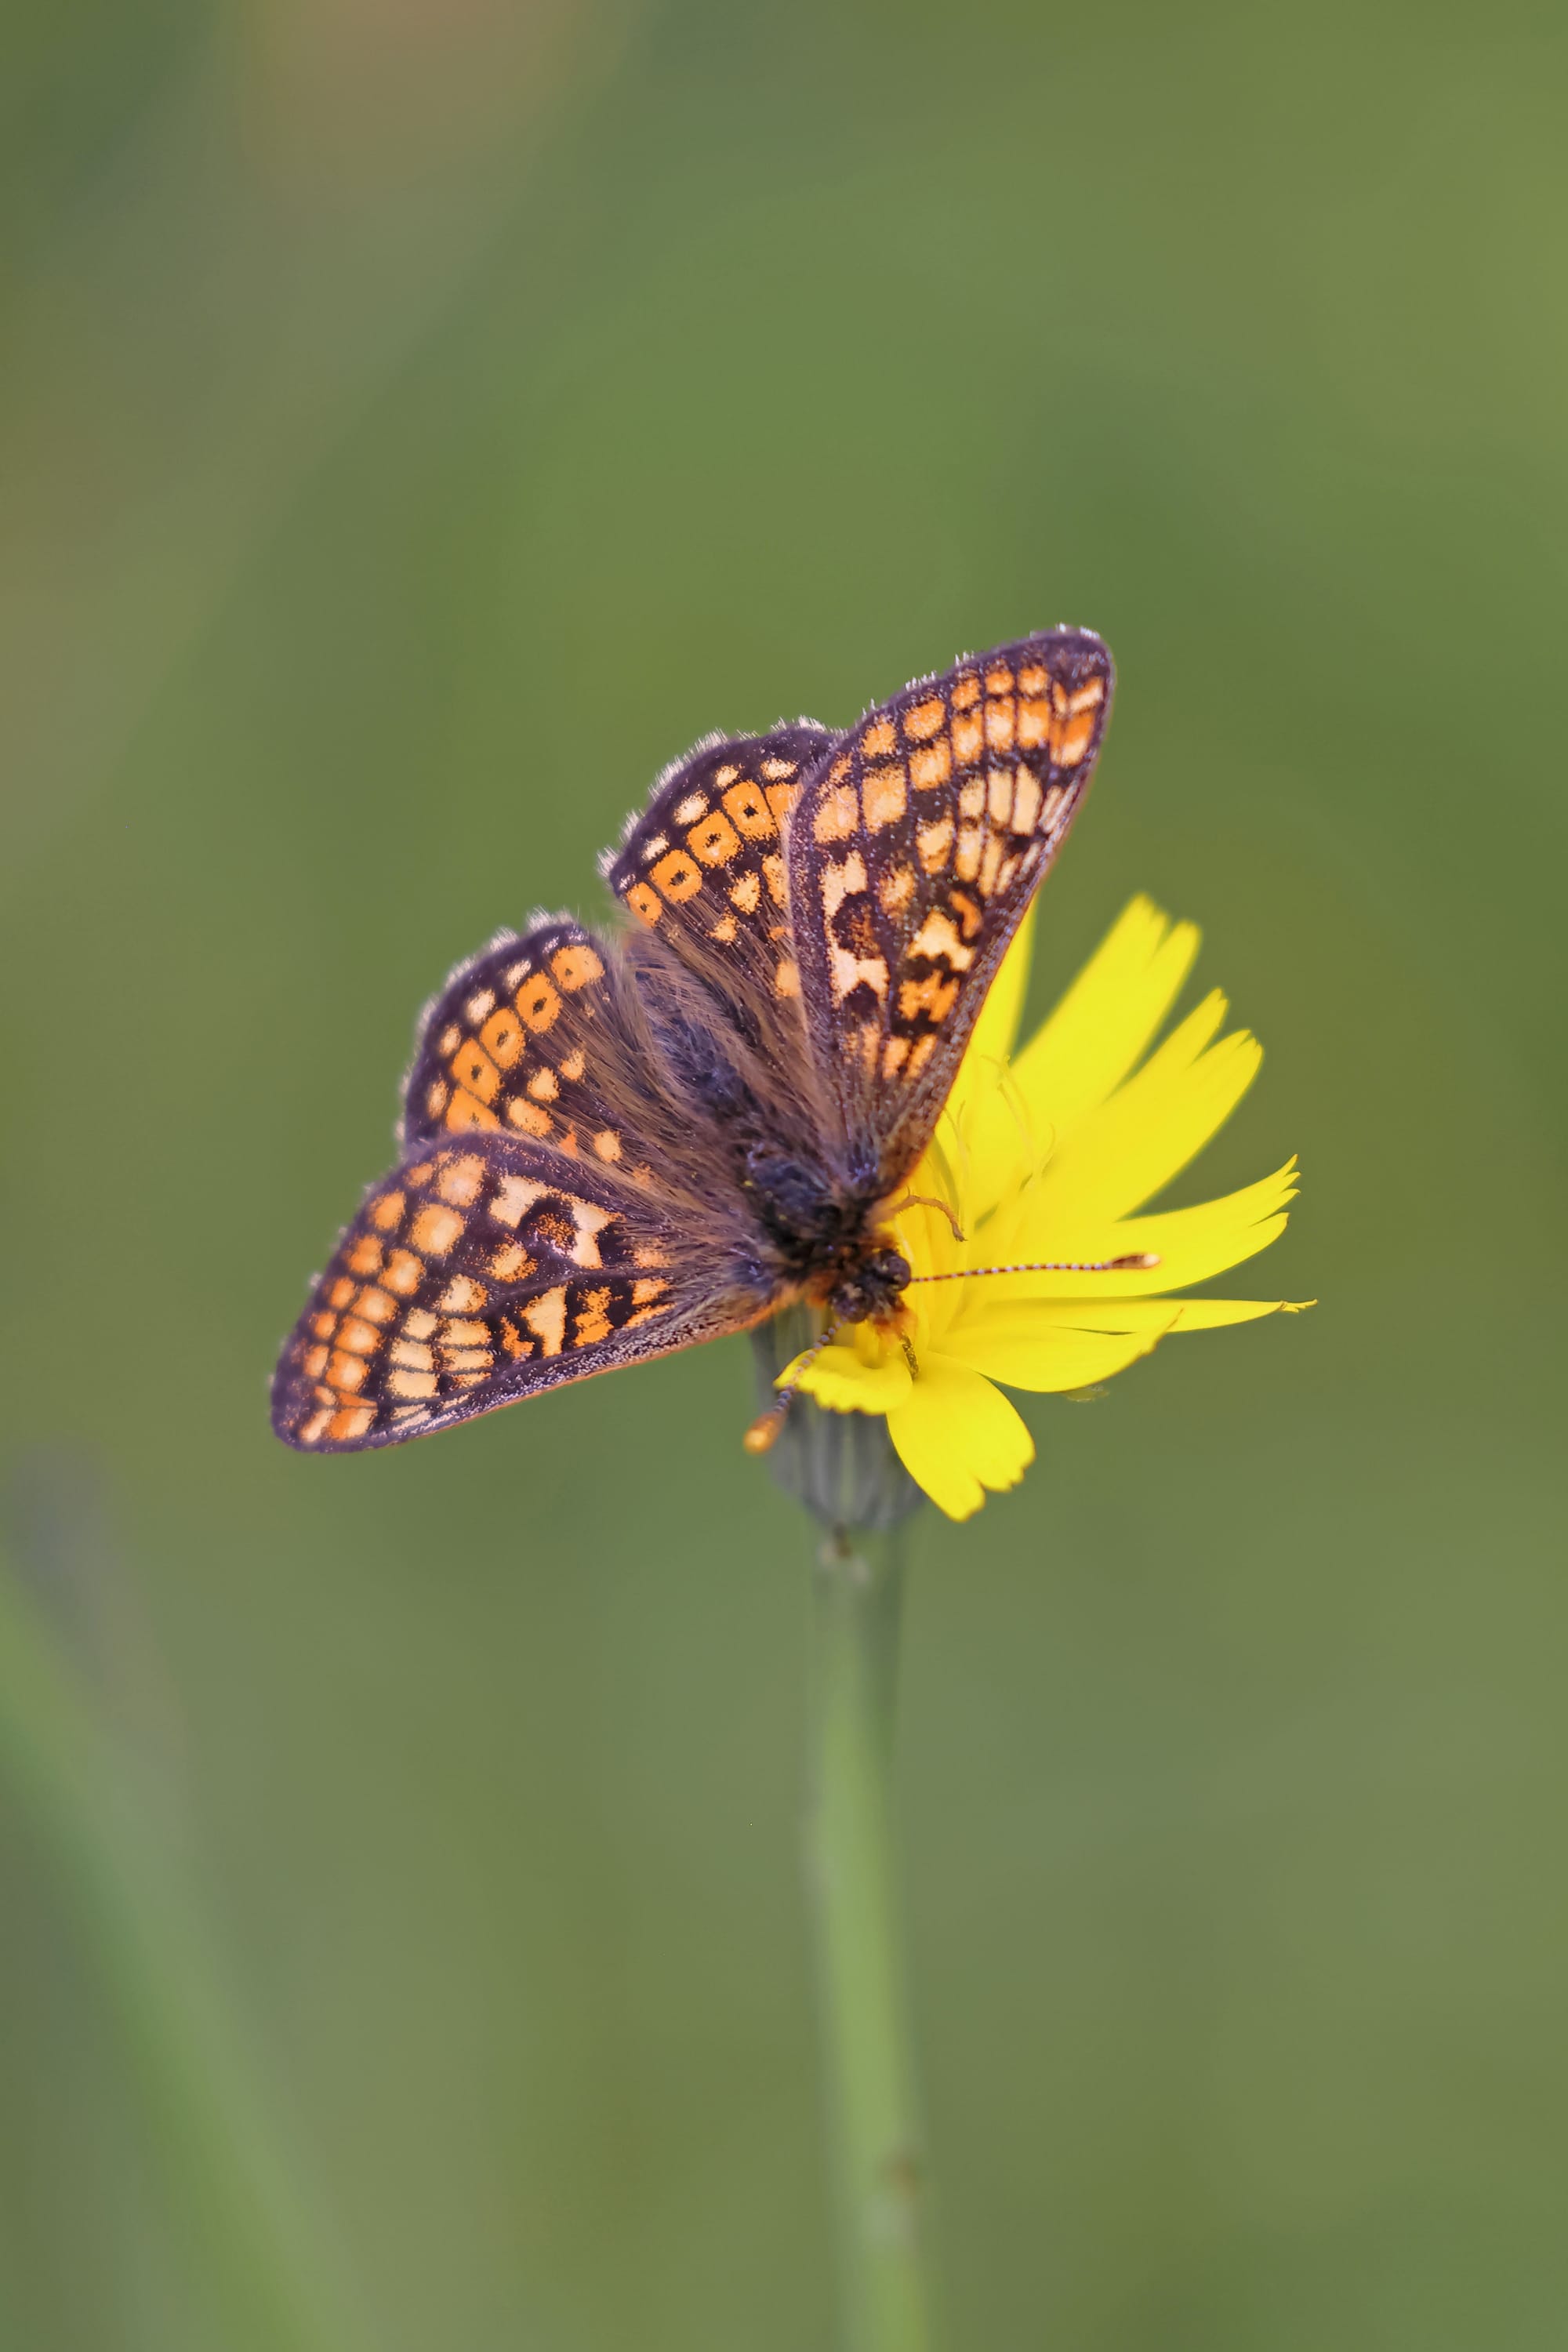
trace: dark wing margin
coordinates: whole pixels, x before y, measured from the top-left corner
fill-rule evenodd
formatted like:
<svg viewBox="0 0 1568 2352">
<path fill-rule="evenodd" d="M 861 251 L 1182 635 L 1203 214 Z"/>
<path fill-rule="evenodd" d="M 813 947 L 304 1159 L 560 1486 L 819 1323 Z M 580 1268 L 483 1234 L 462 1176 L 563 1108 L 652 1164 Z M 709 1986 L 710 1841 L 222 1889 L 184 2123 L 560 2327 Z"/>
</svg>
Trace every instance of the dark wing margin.
<svg viewBox="0 0 1568 2352">
<path fill-rule="evenodd" d="M 861 719 L 814 769 L 791 814 L 785 845 L 790 910 L 809 1047 L 828 1100 L 837 1102 L 850 1172 L 894 1187 L 906 1177 L 927 1143 L 994 976 L 1024 912 L 1080 805 L 1102 740 L 1114 687 L 1110 651 L 1093 633 L 1063 627 L 963 659 L 944 676 L 918 681 Z"/>
<path fill-rule="evenodd" d="M 619 1368 L 740 1328 L 756 1318 L 763 1301 L 720 1297 L 705 1283 L 700 1254 L 655 1206 L 599 1169 L 574 1170 L 554 1152 L 504 1135 L 477 1133 L 423 1147 L 368 1192 L 283 1350 L 273 1382 L 272 1420 L 277 1435 L 300 1450 L 330 1453 L 365 1450 L 427 1433 L 569 1381 Z"/>
</svg>

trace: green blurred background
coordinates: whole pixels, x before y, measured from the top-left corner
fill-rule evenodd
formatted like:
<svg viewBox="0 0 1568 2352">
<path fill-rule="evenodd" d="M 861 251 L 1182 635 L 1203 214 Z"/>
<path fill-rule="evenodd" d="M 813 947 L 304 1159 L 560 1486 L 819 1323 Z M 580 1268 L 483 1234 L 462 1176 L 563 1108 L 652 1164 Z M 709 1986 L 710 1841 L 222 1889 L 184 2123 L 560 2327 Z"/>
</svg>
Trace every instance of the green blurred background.
<svg viewBox="0 0 1568 2352">
<path fill-rule="evenodd" d="M 1044 907 L 1042 1004 L 1138 887 L 1205 927 L 1202 965 L 1268 1048 L 1254 1096 L 1173 1198 L 1198 1198 L 1302 1153 L 1307 1189 L 1288 1238 L 1231 1287 L 1323 1299 L 1312 1317 L 1173 1343 L 1090 1406 L 1038 1401 L 1039 1465 L 971 1526 L 922 1528 L 910 1618 L 901 1772 L 910 1917 L 954 2352 L 1556 2347 L 1568 2294 L 1561 1441 L 1563 753 L 1568 35 L 1541 5 L 1040 6 L 607 0 L 12 0 L 0 36 L 5 1101 L 3 1486 L 13 1643 L 0 1755 L 0 2340 L 32 2352 L 276 2352 L 307 2338 L 250 2287 L 164 2074 L 188 2022 L 198 2098 L 251 2078 L 250 2134 L 377 2352 L 796 2352 L 829 2342 L 830 2302 L 797 1853 L 807 1537 L 737 1441 L 751 1409 L 745 1343 L 726 1343 L 386 1455 L 298 1459 L 267 1432 L 267 1373 L 334 1228 L 383 1163 L 415 1009 L 456 959 L 537 905 L 600 908 L 593 860 L 662 762 L 700 732 L 807 710 L 836 722 L 961 650 L 1068 617 L 1110 637 L 1122 683 L 1099 784 Z"/>
</svg>

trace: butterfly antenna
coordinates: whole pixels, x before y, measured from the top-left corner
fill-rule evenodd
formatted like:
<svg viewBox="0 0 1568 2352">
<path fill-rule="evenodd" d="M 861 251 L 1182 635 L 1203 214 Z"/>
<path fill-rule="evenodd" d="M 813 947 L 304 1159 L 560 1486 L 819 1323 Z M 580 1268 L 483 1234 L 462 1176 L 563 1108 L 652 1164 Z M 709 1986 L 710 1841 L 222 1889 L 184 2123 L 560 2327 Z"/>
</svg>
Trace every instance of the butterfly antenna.
<svg viewBox="0 0 1568 2352">
<path fill-rule="evenodd" d="M 796 1370 L 785 1386 L 780 1390 L 773 1403 L 752 1422 L 743 1434 L 742 1445 L 752 1454 L 761 1454 L 771 1450 L 784 1428 L 790 1408 L 802 1379 L 840 1328 L 841 1318 L 835 1318 L 799 1362 Z"/>
<path fill-rule="evenodd" d="M 948 1272 L 911 1277 L 910 1286 L 918 1283 L 1037 1272 L 1069 1272 L 1089 1274 L 1150 1271 L 1162 1263 L 1158 1254 L 1138 1253 L 1100 1262 L 1040 1262 L 957 1269 Z"/>
</svg>

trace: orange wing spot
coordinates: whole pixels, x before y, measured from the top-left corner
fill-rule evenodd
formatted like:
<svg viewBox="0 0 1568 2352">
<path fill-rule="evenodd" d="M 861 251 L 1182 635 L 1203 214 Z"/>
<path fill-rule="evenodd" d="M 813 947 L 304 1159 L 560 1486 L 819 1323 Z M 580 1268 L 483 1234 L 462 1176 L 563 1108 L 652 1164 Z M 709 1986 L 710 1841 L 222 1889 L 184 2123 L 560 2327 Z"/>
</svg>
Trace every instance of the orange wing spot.
<svg viewBox="0 0 1568 2352">
<path fill-rule="evenodd" d="M 427 1117 L 438 1118 L 447 1104 L 450 1090 L 444 1080 L 437 1079 L 428 1086 L 426 1097 Z"/>
<path fill-rule="evenodd" d="M 880 830 L 894 823 L 904 814 L 907 798 L 905 771 L 900 763 L 868 771 L 862 781 L 862 797 L 865 824 L 868 830 Z M 886 730 L 890 738 L 890 727 Z"/>
<path fill-rule="evenodd" d="M 503 1070 L 510 1068 L 521 1055 L 525 1043 L 524 1034 L 515 1011 L 510 1006 L 503 1006 L 494 1013 L 479 1033 L 479 1041 L 498 1067 Z"/>
<path fill-rule="evenodd" d="M 456 1133 L 500 1128 L 500 1121 L 495 1113 L 460 1087 L 456 1092 L 446 1114 L 445 1124 L 448 1131 Z"/>
<path fill-rule="evenodd" d="M 776 853 L 772 853 L 763 858 L 763 868 L 769 893 L 775 904 L 782 908 L 787 906 L 787 885 L 784 857 Z"/>
<path fill-rule="evenodd" d="M 537 1336 L 545 1357 L 560 1355 L 564 1334 L 566 1313 L 566 1289 L 561 1286 L 545 1293 L 521 1308 L 521 1319 Z"/>
<path fill-rule="evenodd" d="M 353 1281 L 341 1277 L 333 1284 L 328 1295 L 329 1304 L 340 1311 L 347 1307 L 354 1295 L 356 1286 Z"/>
<path fill-rule="evenodd" d="M 739 927 L 733 915 L 727 913 L 721 916 L 710 929 L 709 936 L 719 943 L 727 946 L 733 944 L 739 937 Z"/>
<path fill-rule="evenodd" d="M 562 947 L 552 959 L 551 969 L 560 987 L 567 992 L 573 992 L 603 978 L 605 971 L 603 961 L 593 948 L 584 943 L 579 942 Z"/>
<path fill-rule="evenodd" d="M 521 1244 L 511 1243 L 497 1247 L 489 1260 L 489 1270 L 499 1282 L 510 1284 L 523 1279 L 536 1270 L 537 1262 Z"/>
<path fill-rule="evenodd" d="M 536 1070 L 527 1082 L 527 1092 L 535 1101 L 549 1102 L 557 1098 L 560 1092 L 560 1081 L 555 1069 L 546 1066 Z"/>
<path fill-rule="evenodd" d="M 965 940 L 973 942 L 984 926 L 984 915 L 982 908 L 963 891 L 952 889 L 949 896 L 949 903 L 957 913 Z"/>
<path fill-rule="evenodd" d="M 437 1317 L 428 1309 L 421 1308 L 409 1311 L 404 1318 L 401 1336 L 413 1340 L 426 1339 L 432 1336 L 437 1328 Z"/>
<path fill-rule="evenodd" d="M 894 751 L 895 732 L 891 720 L 885 719 L 876 722 L 864 734 L 859 747 L 862 758 L 868 761 L 886 758 Z"/>
<path fill-rule="evenodd" d="M 667 1300 L 661 1304 L 650 1305 L 637 1308 L 626 1317 L 621 1328 L 626 1330 L 658 1318 L 669 1312 L 672 1302 Z"/>
<path fill-rule="evenodd" d="M 490 1370 L 493 1360 L 491 1351 L 487 1348 L 484 1351 L 458 1349 L 449 1349 L 444 1352 L 444 1366 L 447 1370 L 458 1378 L 462 1386 L 470 1386 Z"/>
<path fill-rule="evenodd" d="M 472 1205 L 482 1187 L 486 1164 L 477 1157 L 466 1155 L 459 1157 L 444 1159 L 440 1166 L 436 1189 L 440 1198 L 454 1207 L 465 1208 Z"/>
<path fill-rule="evenodd" d="M 528 1028 L 537 1034 L 547 1031 L 558 1016 L 561 1009 L 560 995 L 551 980 L 542 972 L 525 981 L 517 992 L 515 1002 L 518 1011 Z"/>
<path fill-rule="evenodd" d="M 960 764 L 970 764 L 979 756 L 984 740 L 984 728 L 980 716 L 956 718 L 951 732 L 954 755 Z"/>
<path fill-rule="evenodd" d="M 954 836 L 954 825 L 951 816 L 944 816 L 933 824 L 921 828 L 917 835 L 917 848 L 923 871 L 930 877 L 941 871 L 946 865 Z"/>
<path fill-rule="evenodd" d="M 440 1308 L 447 1313 L 472 1314 L 484 1307 L 489 1295 L 482 1286 L 465 1276 L 456 1276 L 437 1302 Z"/>
<path fill-rule="evenodd" d="M 740 767 L 732 763 L 727 763 L 716 771 L 714 779 L 715 788 L 721 790 L 733 782 L 742 772 Z"/>
<path fill-rule="evenodd" d="M 974 774 L 965 781 L 960 790 L 958 797 L 958 811 L 961 817 L 972 820 L 980 816 L 984 808 L 986 800 L 986 785 L 984 774 Z"/>
<path fill-rule="evenodd" d="M 370 1222 L 383 1232 L 392 1232 L 401 1221 L 405 1204 L 405 1195 L 400 1192 L 382 1195 L 371 1204 L 369 1212 Z"/>
<path fill-rule="evenodd" d="M 383 1253 L 383 1244 L 372 1234 L 360 1236 L 346 1256 L 345 1263 L 351 1271 L 363 1276 L 372 1276 L 379 1270 Z"/>
<path fill-rule="evenodd" d="M 468 999 L 464 1007 L 466 1017 L 470 1024 L 477 1025 L 493 1010 L 496 1002 L 495 993 L 490 990 L 481 990 Z"/>
<path fill-rule="evenodd" d="M 642 1277 L 634 1282 L 632 1295 L 634 1305 L 648 1304 L 664 1297 L 667 1293 L 668 1286 L 664 1281 L 652 1277 Z"/>
<path fill-rule="evenodd" d="M 1070 719 L 1058 732 L 1053 731 L 1051 745 L 1052 757 L 1056 763 L 1065 766 L 1076 765 L 1083 757 L 1092 739 L 1094 729 L 1094 716 L 1090 711 Z"/>
<path fill-rule="evenodd" d="M 923 701 L 904 713 L 901 723 L 905 736 L 914 742 L 925 742 L 943 730 L 947 717 L 946 707 L 939 695 Z"/>
<path fill-rule="evenodd" d="M 386 1324 L 395 1318 L 397 1312 L 396 1304 L 387 1292 L 378 1287 L 368 1286 L 361 1290 L 354 1303 L 354 1311 L 374 1324 Z"/>
<path fill-rule="evenodd" d="M 525 1133 L 540 1138 L 549 1135 L 552 1128 L 551 1116 L 533 1103 L 519 1096 L 508 1103 L 507 1113 L 509 1121 Z"/>
<path fill-rule="evenodd" d="M 755 782 L 748 781 L 734 785 L 722 795 L 722 806 L 741 835 L 755 840 L 773 839 L 778 830 L 763 792 Z"/>
<path fill-rule="evenodd" d="M 563 1056 L 559 1066 L 561 1075 L 574 1084 L 581 1080 L 584 1074 L 585 1057 L 582 1048 L 574 1048 Z"/>
<path fill-rule="evenodd" d="M 607 1310 L 612 1293 L 608 1287 L 600 1287 L 587 1292 L 574 1319 L 573 1346 L 579 1347 L 593 1345 L 609 1336 L 612 1327 Z"/>
<path fill-rule="evenodd" d="M 920 1075 L 934 1053 L 937 1042 L 936 1032 L 931 1032 L 915 1040 L 911 1047 L 906 1072 L 907 1082 L 913 1082 Z"/>
<path fill-rule="evenodd" d="M 902 1037 L 893 1037 L 889 1040 L 885 1047 L 882 1059 L 882 1074 L 885 1078 L 889 1078 L 897 1075 L 910 1051 L 910 1039 Z"/>
<path fill-rule="evenodd" d="M 989 833 L 983 851 L 978 880 L 978 887 L 983 897 L 989 898 L 995 893 L 1004 850 L 1003 837 L 995 833 Z"/>
<path fill-rule="evenodd" d="M 1001 826 L 1008 824 L 1011 814 L 1014 792 L 1014 772 L 1012 769 L 994 766 L 987 772 L 987 806 L 990 818 L 994 825 Z"/>
<path fill-rule="evenodd" d="M 389 1362 L 395 1366 L 419 1370 L 428 1370 L 434 1368 L 435 1357 L 431 1347 L 403 1339 L 395 1342 L 389 1352 Z"/>
<path fill-rule="evenodd" d="M 331 1338 L 337 1328 L 338 1317 L 333 1313 L 321 1312 L 311 1317 L 310 1327 L 317 1338 L 324 1340 Z"/>
<path fill-rule="evenodd" d="M 305 1352 L 302 1360 L 303 1369 L 308 1378 L 313 1381 L 319 1381 L 325 1370 L 328 1362 L 330 1350 L 325 1344 L 319 1343 Z"/>
<path fill-rule="evenodd" d="M 638 918 L 651 927 L 658 921 L 663 910 L 661 902 L 656 891 L 645 883 L 639 881 L 632 885 L 626 894 L 626 902 Z"/>
<path fill-rule="evenodd" d="M 409 1169 L 407 1172 L 407 1180 L 411 1187 L 422 1187 L 428 1183 L 436 1164 L 434 1160 L 427 1160 Z"/>
<path fill-rule="evenodd" d="M 994 697 L 1010 694 L 1014 686 L 1014 673 L 1005 665 L 996 665 L 988 669 L 985 675 L 985 686 L 987 694 Z"/>
<path fill-rule="evenodd" d="M 762 888 L 761 877 L 754 870 L 749 870 L 742 873 L 731 886 L 729 893 L 731 903 L 746 914 L 754 914 L 760 903 Z"/>
<path fill-rule="evenodd" d="M 686 825 L 692 824 L 708 813 L 709 803 L 705 794 L 700 792 L 688 796 L 678 805 L 673 814 L 675 822 Z"/>
<path fill-rule="evenodd" d="M 993 750 L 1011 748 L 1013 742 L 1015 728 L 1015 706 L 1010 699 L 988 704 L 985 712 L 985 734 L 987 742 Z"/>
<path fill-rule="evenodd" d="M 1095 678 L 1070 697 L 1068 705 L 1068 712 L 1074 714 L 1097 709 L 1104 698 L 1104 679 Z"/>
<path fill-rule="evenodd" d="M 800 998 L 801 986 L 798 964 L 795 960 L 786 958 L 780 961 L 774 971 L 773 986 L 775 994 L 782 999 Z"/>
<path fill-rule="evenodd" d="M 437 1051 L 444 1055 L 450 1055 L 457 1048 L 461 1040 L 462 1031 L 455 1024 L 450 1024 L 444 1031 L 438 1042 Z"/>
<path fill-rule="evenodd" d="M 965 972 L 973 962 L 973 950 L 963 943 L 950 915 L 937 907 L 929 911 L 920 929 L 910 941 L 909 952 L 932 960 L 942 959 L 953 972 Z"/>
<path fill-rule="evenodd" d="M 328 1425 L 328 1433 L 333 1443 L 342 1444 L 354 1442 L 368 1433 L 374 1422 L 374 1408 L 362 1404 L 343 1408 L 333 1413 Z"/>
<path fill-rule="evenodd" d="M 409 1238 L 415 1248 L 426 1256 L 446 1255 L 464 1232 L 465 1219 L 453 1210 L 428 1204 L 419 1212 L 411 1227 Z"/>
<path fill-rule="evenodd" d="M 900 865 L 883 876 L 878 885 L 878 896 L 884 911 L 896 918 L 909 903 L 915 890 L 915 877 L 912 866 Z"/>
<path fill-rule="evenodd" d="M 1047 671 L 1042 667 L 1035 665 L 1020 669 L 1017 682 L 1019 690 L 1026 695 L 1039 696 L 1046 692 L 1048 685 Z"/>
<path fill-rule="evenodd" d="M 680 903 L 693 897 L 702 887 L 702 870 L 685 850 L 670 851 L 652 870 L 652 878 L 665 897 L 674 903 Z"/>
<path fill-rule="evenodd" d="M 814 837 L 820 844 L 849 838 L 858 830 L 860 821 L 858 797 L 854 783 L 846 783 L 826 791 L 819 801 L 813 820 Z"/>
<path fill-rule="evenodd" d="M 433 1372 L 422 1373 L 408 1370 L 398 1370 L 389 1373 L 385 1382 L 386 1391 L 391 1395 L 404 1398 L 426 1399 L 435 1397 L 437 1392 L 437 1380 Z"/>
<path fill-rule="evenodd" d="M 348 1316 L 344 1319 L 337 1336 L 339 1348 L 362 1356 L 374 1352 L 382 1344 L 382 1334 L 369 1322 L 357 1316 Z"/>
<path fill-rule="evenodd" d="M 693 827 L 688 836 L 688 845 L 693 855 L 709 866 L 727 865 L 740 849 L 740 836 L 727 816 L 716 812 Z"/>
<path fill-rule="evenodd" d="M 489 1054 L 477 1039 L 468 1039 L 453 1057 L 450 1066 L 453 1076 L 460 1087 L 485 1104 L 490 1103 L 500 1088 L 500 1076 Z"/>
<path fill-rule="evenodd" d="M 910 779 L 917 790 L 928 790 L 940 786 L 947 781 L 952 772 L 952 751 L 945 735 L 941 740 L 924 746 L 912 753 L 909 764 Z"/>
<path fill-rule="evenodd" d="M 597 1157 L 608 1163 L 617 1162 L 622 1156 L 622 1144 L 618 1132 L 611 1128 L 595 1133 L 593 1139 L 593 1149 Z"/>
<path fill-rule="evenodd" d="M 1016 728 L 1016 742 L 1020 748 L 1037 749 L 1047 743 L 1050 714 L 1048 704 L 1042 699 L 1021 701 L 1018 707 Z"/>
<path fill-rule="evenodd" d="M 980 700 L 981 686 L 977 677 L 971 673 L 962 677 L 955 682 L 951 694 L 952 708 L 961 711 L 969 710 Z"/>
<path fill-rule="evenodd" d="M 442 1343 L 445 1349 L 489 1349 L 489 1337 L 488 1328 L 483 1322 L 470 1318 L 454 1318 L 447 1322 L 442 1333 Z"/>
<path fill-rule="evenodd" d="M 345 1353 L 334 1353 L 331 1358 L 326 1377 L 332 1387 L 341 1391 L 353 1392 L 362 1385 L 370 1367 L 363 1357 Z"/>
<path fill-rule="evenodd" d="M 962 880 L 975 881 L 979 872 L 983 840 L 982 828 L 978 825 L 964 825 L 959 830 L 954 865 L 955 870 Z"/>
<path fill-rule="evenodd" d="M 1054 783 L 1046 790 L 1043 797 L 1041 815 L 1043 824 L 1047 826 L 1054 826 L 1060 807 L 1068 796 L 1068 787 L 1059 783 Z"/>
<path fill-rule="evenodd" d="M 1026 766 L 1021 766 L 1016 771 L 1010 826 L 1015 833 L 1027 835 L 1033 832 L 1040 812 L 1042 797 L 1040 786 L 1032 771 Z"/>
<path fill-rule="evenodd" d="M 771 782 L 777 782 L 795 776 L 798 763 L 778 757 L 771 757 L 763 761 L 761 771 L 763 778 Z"/>
<path fill-rule="evenodd" d="M 900 989 L 899 1010 L 901 1019 L 911 1022 L 922 1014 L 935 1024 L 944 1021 L 956 998 L 961 983 L 957 977 L 943 978 L 933 973 L 920 981 L 906 980 Z"/>
<path fill-rule="evenodd" d="M 766 787 L 766 798 L 776 823 L 782 827 L 799 795 L 802 785 L 798 782 L 770 784 Z"/>
</svg>

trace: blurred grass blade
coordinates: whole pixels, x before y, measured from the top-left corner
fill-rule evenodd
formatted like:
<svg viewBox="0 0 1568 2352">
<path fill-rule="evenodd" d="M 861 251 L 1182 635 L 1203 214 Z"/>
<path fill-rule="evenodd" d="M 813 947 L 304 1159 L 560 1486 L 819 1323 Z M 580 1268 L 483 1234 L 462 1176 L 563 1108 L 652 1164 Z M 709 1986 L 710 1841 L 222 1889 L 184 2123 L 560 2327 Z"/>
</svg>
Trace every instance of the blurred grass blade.
<svg viewBox="0 0 1568 2352">
<path fill-rule="evenodd" d="M 148 2143 L 169 2199 L 171 2216 L 226 2352 L 370 2352 L 372 2338 L 276 2128 L 259 2072 L 248 2052 L 177 1862 L 136 1800 L 120 1758 L 75 1681 L 59 1646 L 8 1564 L 0 1558 L 0 1786 L 11 1790 L 57 1877 L 101 1988 L 140 2097 Z"/>
</svg>

